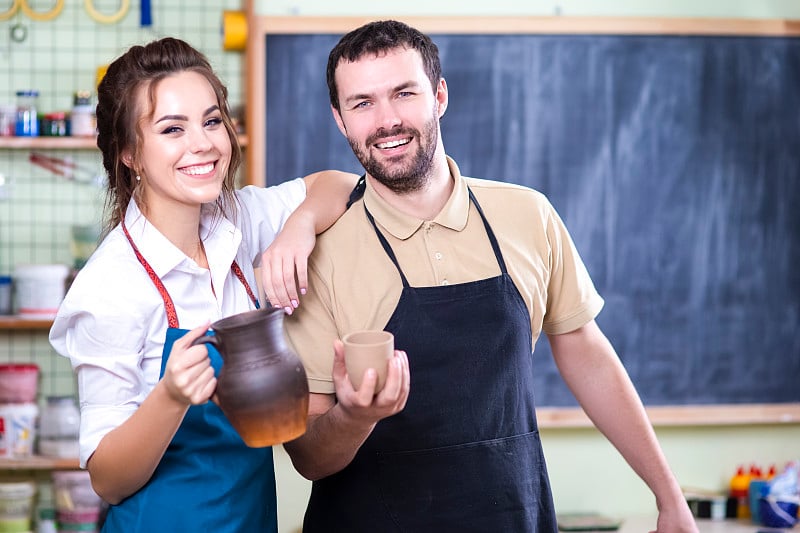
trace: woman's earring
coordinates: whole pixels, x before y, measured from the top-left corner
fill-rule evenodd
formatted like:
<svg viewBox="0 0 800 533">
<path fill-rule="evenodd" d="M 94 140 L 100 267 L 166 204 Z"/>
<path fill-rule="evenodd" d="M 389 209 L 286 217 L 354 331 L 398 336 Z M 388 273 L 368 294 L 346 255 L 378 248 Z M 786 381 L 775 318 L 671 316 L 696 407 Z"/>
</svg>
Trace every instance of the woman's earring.
<svg viewBox="0 0 800 533">
<path fill-rule="evenodd" d="M 136 179 L 137 182 L 140 182 L 141 180 L 140 176 L 137 174 L 135 179 Z"/>
</svg>

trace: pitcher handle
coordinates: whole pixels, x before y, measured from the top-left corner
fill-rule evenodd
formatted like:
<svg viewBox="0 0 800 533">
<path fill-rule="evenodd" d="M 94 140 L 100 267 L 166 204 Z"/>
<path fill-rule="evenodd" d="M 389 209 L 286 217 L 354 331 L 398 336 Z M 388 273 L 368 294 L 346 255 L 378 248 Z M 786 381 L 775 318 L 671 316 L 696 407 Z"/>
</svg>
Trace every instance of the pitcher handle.
<svg viewBox="0 0 800 533">
<path fill-rule="evenodd" d="M 210 328 L 207 333 L 197 338 L 192 342 L 190 346 L 195 346 L 201 344 L 211 344 L 219 351 L 222 349 L 220 344 L 219 337 L 214 334 L 210 335 L 209 336 L 208 332 L 214 332 Z M 217 390 L 215 386 L 215 389 L 210 399 L 215 404 L 219 405 L 219 402 L 217 398 L 216 393 Z"/>
<path fill-rule="evenodd" d="M 207 333 L 193 340 L 190 346 L 195 346 L 201 344 L 211 344 L 218 350 L 222 349 L 221 348 L 219 337 L 215 335 L 208 335 Z M 212 329 L 208 331 L 213 331 Z"/>
</svg>

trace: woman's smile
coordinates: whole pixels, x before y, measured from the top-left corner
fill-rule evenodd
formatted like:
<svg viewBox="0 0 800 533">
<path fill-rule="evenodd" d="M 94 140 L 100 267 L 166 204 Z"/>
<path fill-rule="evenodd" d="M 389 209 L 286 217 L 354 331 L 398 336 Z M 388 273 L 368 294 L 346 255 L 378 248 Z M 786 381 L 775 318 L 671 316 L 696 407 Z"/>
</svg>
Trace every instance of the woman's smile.
<svg viewBox="0 0 800 533">
<path fill-rule="evenodd" d="M 208 162 L 210 163 L 198 164 L 179 168 L 180 171 L 191 176 L 197 177 L 206 176 L 210 174 L 214 171 L 215 167 L 215 162 Z"/>
</svg>

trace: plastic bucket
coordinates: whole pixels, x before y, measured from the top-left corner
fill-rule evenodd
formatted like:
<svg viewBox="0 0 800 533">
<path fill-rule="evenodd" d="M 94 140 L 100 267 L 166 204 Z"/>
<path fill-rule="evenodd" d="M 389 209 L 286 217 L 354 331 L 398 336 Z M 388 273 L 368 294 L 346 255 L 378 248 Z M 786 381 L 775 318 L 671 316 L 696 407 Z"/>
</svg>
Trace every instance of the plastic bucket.
<svg viewBox="0 0 800 533">
<path fill-rule="evenodd" d="M 0 533 L 14 533 L 31 531 L 31 527 L 34 499 L 36 491 L 36 484 L 32 481 L 20 481 L 16 482 L 0 482 Z"/>
<path fill-rule="evenodd" d="M 22 404 L 0 404 L 0 457 L 15 458 L 32 456 L 35 441 L 37 421 L 39 409 L 36 403 L 24 403 Z"/>
<path fill-rule="evenodd" d="M 27 318 L 36 318 L 45 319 L 54 318 L 65 294 L 65 285 L 69 270 L 66 265 L 56 264 L 38 264 L 34 265 L 18 265 L 15 269 L 14 275 L 17 315 Z"/>
<path fill-rule="evenodd" d="M 28 363 L 11 363 L 7 364 L 0 364 L 0 403 L 26 403 L 35 401 L 38 389 L 38 384 L 39 368 L 36 364 Z"/>
<path fill-rule="evenodd" d="M 77 531 L 88 532 L 95 531 L 100 513 L 102 501 L 92 488 L 88 471 L 81 470 L 77 471 L 52 471 L 53 489 L 57 521 L 59 525 L 59 531 Z"/>
</svg>

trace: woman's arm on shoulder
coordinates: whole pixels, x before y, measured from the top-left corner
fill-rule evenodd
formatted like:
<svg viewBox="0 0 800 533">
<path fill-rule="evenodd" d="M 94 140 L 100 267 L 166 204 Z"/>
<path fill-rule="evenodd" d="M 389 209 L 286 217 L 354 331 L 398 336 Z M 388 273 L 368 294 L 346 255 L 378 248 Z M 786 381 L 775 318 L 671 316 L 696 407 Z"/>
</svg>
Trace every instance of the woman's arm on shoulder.
<svg viewBox="0 0 800 533">
<path fill-rule="evenodd" d="M 307 198 L 292 215 L 310 216 L 314 222 L 315 235 L 321 233 L 328 228 L 345 212 L 348 199 L 359 178 L 357 174 L 348 173 L 334 170 L 326 170 L 308 175 L 303 178 L 307 189 Z"/>
<path fill-rule="evenodd" d="M 289 313 L 299 305 L 299 295 L 304 294 L 308 286 L 307 275 L 307 260 L 313 249 L 316 241 L 316 235 L 326 230 L 345 212 L 350 193 L 358 181 L 359 175 L 331 170 L 327 170 L 307 175 L 304 179 L 307 191 L 305 199 L 289 217 L 283 228 L 273 242 L 262 255 L 261 272 L 262 284 L 268 300 L 275 307 L 284 307 Z"/>
</svg>

